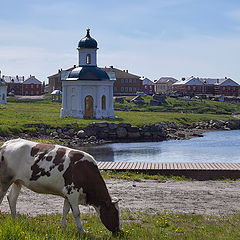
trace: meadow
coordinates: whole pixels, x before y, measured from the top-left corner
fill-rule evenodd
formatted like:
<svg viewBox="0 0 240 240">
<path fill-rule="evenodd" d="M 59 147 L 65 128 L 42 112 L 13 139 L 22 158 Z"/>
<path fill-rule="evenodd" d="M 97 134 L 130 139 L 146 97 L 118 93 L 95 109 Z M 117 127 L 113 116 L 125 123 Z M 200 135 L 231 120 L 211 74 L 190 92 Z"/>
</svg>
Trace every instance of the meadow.
<svg viewBox="0 0 240 240">
<path fill-rule="evenodd" d="M 27 239 L 42 240 L 44 239 L 49 240 L 84 239 L 97 240 L 104 239 L 155 240 L 163 239 L 196 240 L 216 240 L 223 239 L 225 240 L 240 239 L 240 227 L 239 214 L 228 216 L 223 215 L 218 217 L 208 216 L 203 216 L 192 214 L 181 214 L 162 212 L 164 213 L 154 213 L 150 211 L 145 211 L 133 212 L 126 210 L 121 212 L 122 226 L 122 233 L 117 236 L 113 236 L 103 225 L 97 215 L 92 213 L 87 215 L 82 215 L 81 218 L 83 225 L 87 233 L 85 236 L 79 236 L 76 230 L 76 226 L 73 218 L 70 213 L 67 220 L 67 226 L 66 230 L 62 230 L 59 226 L 61 215 L 42 215 L 34 217 L 19 215 L 17 220 L 12 220 L 11 216 L 7 213 L 0 211 L 0 240 L 22 240 Z"/>
<path fill-rule="evenodd" d="M 240 114 L 240 105 L 223 103 L 204 100 L 205 101 L 195 100 L 184 101 L 181 99 L 168 98 L 166 103 L 161 106 L 152 107 L 147 104 L 143 106 L 139 106 L 133 103 L 125 101 L 123 104 L 115 103 L 115 115 L 115 119 L 95 120 L 97 119 L 77 119 L 70 117 L 60 118 L 61 103 L 51 102 L 49 98 L 43 101 L 29 102 L 19 102 L 21 101 L 9 102 L 7 105 L 0 108 L 0 135 L 4 136 L 13 135 L 18 135 L 24 132 L 29 132 L 36 133 L 37 129 L 34 124 L 44 123 L 50 127 L 62 127 L 70 125 L 77 129 L 81 127 L 84 127 L 93 122 L 102 122 L 102 121 L 118 123 L 129 123 L 135 126 L 142 126 L 146 124 L 154 124 L 167 121 L 174 121 L 179 124 L 189 124 L 196 122 L 214 120 L 225 120 L 232 118 L 232 114 Z M 32 128 L 26 127 L 26 124 L 33 124 Z M 149 96 L 146 97 L 146 103 L 150 100 Z"/>
<path fill-rule="evenodd" d="M 121 235 L 114 237 L 111 234 L 102 224 L 97 215 L 93 214 L 83 215 L 81 217 L 84 227 L 87 232 L 87 236 L 78 236 L 75 223 L 71 214 L 69 214 L 67 222 L 67 229 L 63 230 L 59 228 L 61 215 L 42 215 L 34 217 L 19 215 L 17 220 L 13 221 L 9 214 L 0 210 L 0 240 L 41 239 L 107 239 L 182 239 L 204 239 L 208 240 L 221 239 L 240 239 L 240 227 L 239 214 L 232 215 L 214 216 L 204 216 L 193 214 L 180 214 L 163 212 L 159 213 L 148 211 L 133 212 L 126 210 L 122 211 L 122 215 L 123 231 Z M 152 107 L 146 104 L 141 107 L 127 101 L 123 104 L 116 103 L 115 119 L 108 119 L 103 121 L 118 123 L 129 123 L 133 125 L 141 126 L 145 124 L 151 124 L 168 121 L 174 121 L 180 124 L 190 124 L 194 122 L 213 120 L 225 120 L 232 118 L 232 114 L 240 114 L 240 105 L 208 101 L 177 99 L 172 99 L 168 98 L 166 103 L 158 107 Z M 8 102 L 8 105 L 0 107 L 0 135 L 17 135 L 29 131 L 33 133 L 37 131 L 34 124 L 43 123 L 51 127 L 71 125 L 76 128 L 83 127 L 92 122 L 101 122 L 104 120 L 78 119 L 68 117 L 61 119 L 59 118 L 61 103 L 53 103 L 48 99 L 36 102 Z M 102 172 L 104 178 L 120 178 L 128 180 L 140 181 L 142 179 L 150 179 L 161 181 L 166 177 L 126 173 L 114 173 Z M 26 124 L 33 124 L 33 127 L 27 129 Z M 146 102 L 150 101 L 149 96 L 145 97 Z M 175 178 L 177 182 L 183 178 Z"/>
</svg>

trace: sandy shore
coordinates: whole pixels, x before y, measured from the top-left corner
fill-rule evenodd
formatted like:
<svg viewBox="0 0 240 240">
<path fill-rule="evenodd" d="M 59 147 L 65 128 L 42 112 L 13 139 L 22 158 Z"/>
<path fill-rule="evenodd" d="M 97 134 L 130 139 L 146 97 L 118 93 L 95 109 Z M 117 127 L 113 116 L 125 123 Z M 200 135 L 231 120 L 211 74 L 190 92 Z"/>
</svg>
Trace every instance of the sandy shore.
<svg viewBox="0 0 240 240">
<path fill-rule="evenodd" d="M 138 182 L 108 179 L 106 182 L 111 195 L 123 199 L 120 202 L 120 209 L 128 209 L 132 211 L 141 210 L 148 210 L 161 212 L 164 211 L 169 211 L 179 213 L 190 213 L 216 215 L 229 213 L 240 212 L 240 203 L 239 199 L 240 195 L 239 191 L 240 187 L 240 182 L 206 181 L 164 181 L 160 182 L 148 180 Z M 62 212 L 63 198 L 50 195 L 37 194 L 25 188 L 23 188 L 18 199 L 17 208 L 18 213 L 34 216 L 41 214 L 53 214 Z M 80 206 L 81 213 L 88 213 L 94 211 L 92 207 L 84 207 Z M 1 209 L 9 212 L 9 209 L 6 197 L 0 207 Z"/>
</svg>

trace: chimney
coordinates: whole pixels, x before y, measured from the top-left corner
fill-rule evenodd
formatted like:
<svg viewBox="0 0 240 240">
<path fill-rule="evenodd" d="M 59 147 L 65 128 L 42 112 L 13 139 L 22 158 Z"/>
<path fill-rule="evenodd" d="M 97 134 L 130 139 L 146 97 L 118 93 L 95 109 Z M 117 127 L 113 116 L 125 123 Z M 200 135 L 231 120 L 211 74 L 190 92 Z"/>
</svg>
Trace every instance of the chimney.
<svg viewBox="0 0 240 240">
<path fill-rule="evenodd" d="M 76 65 L 72 66 L 75 68 L 76 68 Z"/>
<path fill-rule="evenodd" d="M 128 73 L 128 70 L 125 71 Z"/>
<path fill-rule="evenodd" d="M 0 71 L 0 80 L 1 78 L 1 69 Z"/>
<path fill-rule="evenodd" d="M 60 73 L 60 69 L 58 69 L 58 73 Z"/>
<path fill-rule="evenodd" d="M 219 79 L 217 79 L 216 82 L 219 83 Z"/>
<path fill-rule="evenodd" d="M 181 77 L 183 78 L 180 80 L 185 81 L 185 77 Z"/>
<path fill-rule="evenodd" d="M 24 80 L 24 75 L 23 77 L 23 82 Z"/>
<path fill-rule="evenodd" d="M 227 79 L 227 77 L 224 78 Z"/>
<path fill-rule="evenodd" d="M 111 66 L 109 67 L 113 69 L 113 66 Z"/>
</svg>

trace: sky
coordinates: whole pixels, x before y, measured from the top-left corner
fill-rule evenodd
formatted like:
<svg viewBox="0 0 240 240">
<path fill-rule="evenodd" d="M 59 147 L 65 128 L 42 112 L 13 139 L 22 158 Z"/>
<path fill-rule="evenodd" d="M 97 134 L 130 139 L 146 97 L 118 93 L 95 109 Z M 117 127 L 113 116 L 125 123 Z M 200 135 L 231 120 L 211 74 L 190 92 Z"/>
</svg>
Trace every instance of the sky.
<svg viewBox="0 0 240 240">
<path fill-rule="evenodd" d="M 230 77 L 240 84 L 240 0 L 120 0 L 93 0 L 89 1 L 75 0 L 0 0 L 1 11 L 0 18 L 0 68 L 2 75 L 23 76 L 35 75 L 40 81 L 48 82 L 47 77 L 56 73 L 60 68 L 65 69 L 78 64 L 78 54 L 77 47 L 78 43 L 86 34 L 86 28 L 90 28 L 90 34 L 98 43 L 98 66 L 103 67 L 111 65 L 122 70 L 127 70 L 131 73 L 154 80 L 167 76 L 178 79 L 192 77 Z"/>
</svg>

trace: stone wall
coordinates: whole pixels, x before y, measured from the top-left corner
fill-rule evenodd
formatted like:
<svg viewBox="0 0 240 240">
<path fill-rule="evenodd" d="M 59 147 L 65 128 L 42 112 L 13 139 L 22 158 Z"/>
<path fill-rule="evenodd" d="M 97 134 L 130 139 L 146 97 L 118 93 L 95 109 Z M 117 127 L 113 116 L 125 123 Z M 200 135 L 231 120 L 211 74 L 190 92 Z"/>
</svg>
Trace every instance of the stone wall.
<svg viewBox="0 0 240 240">
<path fill-rule="evenodd" d="M 26 127 L 38 127 L 40 135 L 45 135 L 68 142 L 69 145 L 78 145 L 80 146 L 88 144 L 101 144 L 107 142 L 126 142 L 149 141 L 160 141 L 174 139 L 180 140 L 183 139 L 188 139 L 194 137 L 201 137 L 203 132 L 217 130 L 229 130 L 240 129 L 240 119 L 231 119 L 227 121 L 218 121 L 212 120 L 207 122 L 203 122 L 195 123 L 187 125 L 179 125 L 174 122 L 169 122 L 147 125 L 141 127 L 133 126 L 127 123 L 119 123 L 119 124 L 103 122 L 97 123 L 91 123 L 85 128 L 78 129 L 77 126 L 68 125 L 62 129 L 61 127 L 51 128 L 44 124 L 27 124 Z"/>
</svg>

